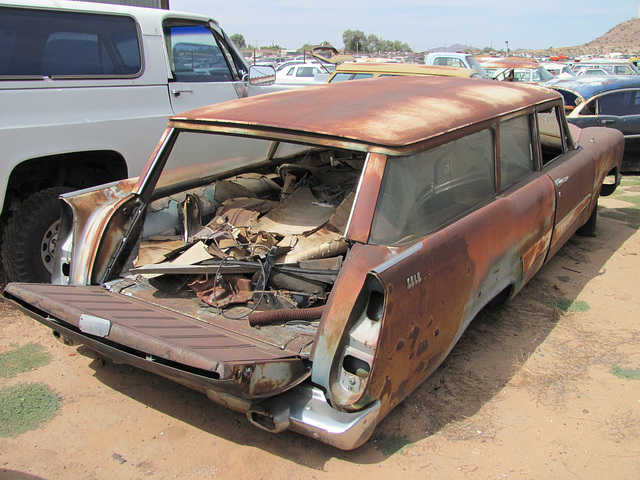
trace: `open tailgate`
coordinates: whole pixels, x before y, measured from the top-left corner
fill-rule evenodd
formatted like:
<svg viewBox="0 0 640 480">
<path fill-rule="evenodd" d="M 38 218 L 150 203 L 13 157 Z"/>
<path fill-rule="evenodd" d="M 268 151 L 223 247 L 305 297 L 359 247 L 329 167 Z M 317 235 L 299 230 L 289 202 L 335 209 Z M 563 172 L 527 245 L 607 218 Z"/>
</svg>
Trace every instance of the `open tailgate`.
<svg viewBox="0 0 640 480">
<path fill-rule="evenodd" d="M 25 313 L 75 342 L 84 344 L 118 362 L 131 364 L 207 393 L 211 390 L 236 397 L 247 398 L 259 398 L 275 395 L 301 382 L 309 376 L 310 365 L 296 354 L 182 314 L 95 286 L 65 286 L 45 284 L 10 283 L 3 292 L 3 296 Z"/>
</svg>

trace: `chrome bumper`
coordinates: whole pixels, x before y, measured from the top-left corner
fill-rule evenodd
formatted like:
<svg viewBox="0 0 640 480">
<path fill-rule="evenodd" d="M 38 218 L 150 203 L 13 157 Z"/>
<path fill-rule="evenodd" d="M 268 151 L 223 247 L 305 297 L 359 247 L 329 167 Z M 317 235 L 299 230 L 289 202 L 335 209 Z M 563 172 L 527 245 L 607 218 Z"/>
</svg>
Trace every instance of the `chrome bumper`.
<svg viewBox="0 0 640 480">
<path fill-rule="evenodd" d="M 380 413 L 380 402 L 376 401 L 365 409 L 355 412 L 341 412 L 336 410 L 329 405 L 322 390 L 306 383 L 298 386 L 278 396 L 255 405 L 251 406 L 246 415 L 250 422 L 260 428 L 273 433 L 277 433 L 288 429 L 308 436 L 343 450 L 349 450 L 357 448 L 369 439 L 378 421 Z"/>
</svg>

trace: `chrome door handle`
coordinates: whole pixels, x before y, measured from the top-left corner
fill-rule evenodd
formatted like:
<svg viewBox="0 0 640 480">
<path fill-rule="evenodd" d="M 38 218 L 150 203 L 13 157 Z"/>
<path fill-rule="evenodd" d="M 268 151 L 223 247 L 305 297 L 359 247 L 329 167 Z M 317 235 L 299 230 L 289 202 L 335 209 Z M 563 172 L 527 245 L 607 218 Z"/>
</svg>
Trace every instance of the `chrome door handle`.
<svg viewBox="0 0 640 480">
<path fill-rule="evenodd" d="M 556 178 L 554 182 L 557 187 L 559 187 L 563 184 L 569 180 L 569 176 L 566 176 L 562 178 Z"/>
<path fill-rule="evenodd" d="M 170 93 L 177 97 L 178 96 L 183 93 L 193 93 L 193 90 L 191 89 L 172 89 Z"/>
</svg>

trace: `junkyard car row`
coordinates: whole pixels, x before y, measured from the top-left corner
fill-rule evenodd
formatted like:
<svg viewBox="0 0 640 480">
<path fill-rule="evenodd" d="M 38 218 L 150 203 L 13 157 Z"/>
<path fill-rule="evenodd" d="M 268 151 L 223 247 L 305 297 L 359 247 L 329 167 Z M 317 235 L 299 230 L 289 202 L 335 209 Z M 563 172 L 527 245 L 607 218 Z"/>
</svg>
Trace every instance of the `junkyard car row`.
<svg viewBox="0 0 640 480">
<path fill-rule="evenodd" d="M 366 441 L 377 424 L 439 366 L 477 313 L 485 306 L 513 297 L 577 230 L 594 233 L 598 196 L 612 194 L 618 183 L 624 144 L 622 133 L 612 128 L 580 128 L 566 122 L 562 97 L 548 88 L 435 75 L 342 82 L 226 102 L 174 116 L 141 177 L 64 196 L 52 285 L 11 283 L 3 295 L 68 343 L 83 343 L 105 356 L 162 375 L 206 394 L 212 401 L 244 413 L 255 426 L 274 432 L 290 429 L 343 449 L 354 449 Z"/>
<path fill-rule="evenodd" d="M 640 172 L 640 76 L 634 75 L 611 75 L 603 77 L 577 77 L 558 79 L 549 82 L 545 85 L 555 89 L 563 95 L 567 112 L 568 121 L 581 127 L 596 126 L 605 126 L 620 130 L 625 136 L 625 150 L 622 165 L 622 173 Z"/>
</svg>

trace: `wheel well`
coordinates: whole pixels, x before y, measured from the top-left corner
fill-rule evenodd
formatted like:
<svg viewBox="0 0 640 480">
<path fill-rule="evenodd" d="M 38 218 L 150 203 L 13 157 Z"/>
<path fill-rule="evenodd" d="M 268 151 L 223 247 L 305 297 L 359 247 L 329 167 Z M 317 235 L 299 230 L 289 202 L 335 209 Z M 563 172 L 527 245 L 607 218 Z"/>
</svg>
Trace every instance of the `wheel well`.
<svg viewBox="0 0 640 480">
<path fill-rule="evenodd" d="M 512 295 L 513 290 L 513 286 L 514 285 L 510 284 L 492 299 L 487 305 L 488 308 L 495 308 L 500 306 L 507 302 Z"/>
<path fill-rule="evenodd" d="M 600 196 L 608 196 L 614 193 L 620 181 L 620 175 L 616 166 L 605 176 L 604 182 L 601 187 Z"/>
<path fill-rule="evenodd" d="M 121 179 L 127 178 L 128 174 L 126 161 L 119 153 L 112 151 L 85 151 L 47 156 L 28 160 L 21 163 L 14 168 L 8 180 L 7 190 L 3 208 L 3 214 L 18 203 L 34 193 L 49 187 L 62 186 L 74 189 L 81 189 Z"/>
</svg>

